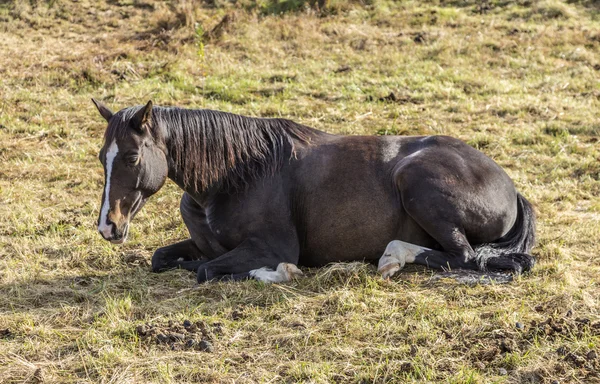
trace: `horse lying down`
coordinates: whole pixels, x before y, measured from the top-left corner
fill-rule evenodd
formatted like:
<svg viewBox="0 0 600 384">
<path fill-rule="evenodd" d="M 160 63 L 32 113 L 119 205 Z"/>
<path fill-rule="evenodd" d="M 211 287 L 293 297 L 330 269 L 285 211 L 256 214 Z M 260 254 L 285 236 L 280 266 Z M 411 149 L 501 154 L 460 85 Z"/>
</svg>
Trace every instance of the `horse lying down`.
<svg viewBox="0 0 600 384">
<path fill-rule="evenodd" d="M 269 282 L 285 281 L 300 273 L 297 266 L 318 267 L 334 262 L 365 260 L 378 263 L 378 269 L 384 278 L 391 277 L 409 263 L 421 264 L 434 269 L 492 271 L 520 274 L 531 269 L 536 261 L 529 253 L 535 242 L 535 219 L 531 204 L 517 192 L 511 179 L 493 160 L 458 139 L 444 136 L 346 136 L 329 134 L 283 119 L 252 118 L 217 111 L 154 107 L 151 102 L 112 113 L 106 106 L 94 100 L 100 113 L 108 123 L 99 157 L 106 173 L 98 229 L 104 239 L 119 244 L 126 240 L 130 222 L 146 201 L 162 187 L 168 177 L 184 190 L 179 209 L 191 238 L 159 249 L 152 256 L 152 268 L 155 273 L 177 267 L 196 272 L 198 281 L 256 279 Z"/>
</svg>

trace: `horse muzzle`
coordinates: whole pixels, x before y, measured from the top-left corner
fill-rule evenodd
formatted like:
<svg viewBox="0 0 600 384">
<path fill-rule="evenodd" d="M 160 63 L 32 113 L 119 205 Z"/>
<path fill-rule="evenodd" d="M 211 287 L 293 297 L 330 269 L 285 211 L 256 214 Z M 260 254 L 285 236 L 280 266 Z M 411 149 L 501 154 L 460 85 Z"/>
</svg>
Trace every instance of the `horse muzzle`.
<svg viewBox="0 0 600 384">
<path fill-rule="evenodd" d="M 110 221 L 107 221 L 106 225 L 98 227 L 99 232 L 105 240 L 109 241 L 114 244 L 122 244 L 126 241 L 129 227 L 129 223 L 125 222 L 118 226 L 114 223 Z"/>
<path fill-rule="evenodd" d="M 129 226 L 127 222 L 122 229 L 116 231 L 113 237 L 110 241 L 114 244 L 122 244 L 127 240 Z"/>
<path fill-rule="evenodd" d="M 104 219 L 100 216 L 98 223 L 98 230 L 104 239 L 114 244 L 121 244 L 125 242 L 127 238 L 130 220 L 137 214 L 146 201 L 143 197 L 141 193 L 138 192 L 133 202 L 129 207 L 126 204 L 122 209 L 121 204 L 121 200 L 116 200 L 114 209 L 110 211 Z"/>
</svg>

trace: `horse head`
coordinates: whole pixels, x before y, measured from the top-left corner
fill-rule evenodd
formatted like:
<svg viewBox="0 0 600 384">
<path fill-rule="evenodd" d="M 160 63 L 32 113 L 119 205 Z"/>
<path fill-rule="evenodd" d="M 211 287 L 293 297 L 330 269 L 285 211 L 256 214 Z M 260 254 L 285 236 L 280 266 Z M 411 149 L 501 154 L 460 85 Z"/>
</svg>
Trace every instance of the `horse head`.
<svg viewBox="0 0 600 384">
<path fill-rule="evenodd" d="M 130 221 L 137 214 L 148 198 L 159 190 L 165 182 L 168 174 L 168 165 L 165 146 L 152 117 L 152 101 L 143 106 L 127 108 L 113 114 L 108 108 L 98 101 L 92 99 L 100 113 L 108 123 L 102 148 L 99 154 L 99 159 L 104 167 L 105 180 L 101 206 L 98 222 L 98 229 L 103 238 L 117 244 L 121 244 L 126 240 Z"/>
</svg>

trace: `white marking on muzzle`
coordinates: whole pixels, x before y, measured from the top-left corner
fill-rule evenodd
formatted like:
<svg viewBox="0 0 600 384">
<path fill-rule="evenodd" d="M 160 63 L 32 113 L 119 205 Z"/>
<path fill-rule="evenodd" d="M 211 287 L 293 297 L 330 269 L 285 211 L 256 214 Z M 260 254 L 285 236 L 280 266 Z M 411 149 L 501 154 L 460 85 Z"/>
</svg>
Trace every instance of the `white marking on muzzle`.
<svg viewBox="0 0 600 384">
<path fill-rule="evenodd" d="M 298 269 L 296 265 L 289 263 L 280 263 L 275 271 L 267 267 L 263 267 L 259 269 L 251 270 L 249 273 L 250 276 L 257 280 L 267 283 L 276 283 L 289 281 L 298 275 L 303 275 L 302 271 Z"/>
<path fill-rule="evenodd" d="M 106 176 L 105 189 L 104 193 L 105 197 L 102 206 L 100 217 L 100 222 L 98 228 L 99 232 L 107 239 L 111 237 L 112 233 L 112 228 L 113 224 L 109 224 L 107 220 L 110 209 L 109 192 L 110 194 L 110 185 L 112 169 L 114 160 L 119 150 L 115 138 L 110 145 L 106 154 Z"/>
<path fill-rule="evenodd" d="M 385 251 L 378 264 L 378 271 L 381 273 L 383 278 L 389 278 L 404 267 L 406 263 L 414 263 L 416 256 L 425 251 L 430 250 L 429 248 L 423 247 L 398 240 L 394 240 L 388 244 Z"/>
</svg>

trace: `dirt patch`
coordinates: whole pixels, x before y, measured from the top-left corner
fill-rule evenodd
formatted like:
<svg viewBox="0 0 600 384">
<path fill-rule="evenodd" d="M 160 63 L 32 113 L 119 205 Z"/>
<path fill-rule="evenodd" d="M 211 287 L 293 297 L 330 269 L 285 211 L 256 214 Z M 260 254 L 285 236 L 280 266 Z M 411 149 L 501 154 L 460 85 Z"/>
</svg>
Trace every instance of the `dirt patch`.
<svg viewBox="0 0 600 384">
<path fill-rule="evenodd" d="M 172 321 L 165 323 L 137 325 L 136 332 L 143 342 L 149 345 L 158 345 L 161 349 L 182 350 L 195 350 L 210 353 L 214 351 L 215 334 L 219 334 L 221 330 L 220 324 L 209 325 L 201 321 L 193 322 L 186 320 L 182 323 L 175 323 Z"/>
<path fill-rule="evenodd" d="M 12 332 L 8 328 L 6 329 L 1 329 L 0 332 L 0 339 L 6 339 L 11 337 L 12 336 Z"/>
<path fill-rule="evenodd" d="M 396 92 L 390 92 L 389 94 L 381 97 L 377 98 L 378 101 L 390 103 L 409 104 L 423 104 L 423 99 L 409 95 Z M 374 101 L 374 97 L 371 95 L 367 95 L 367 101 Z"/>
</svg>

